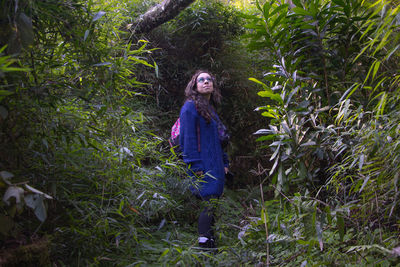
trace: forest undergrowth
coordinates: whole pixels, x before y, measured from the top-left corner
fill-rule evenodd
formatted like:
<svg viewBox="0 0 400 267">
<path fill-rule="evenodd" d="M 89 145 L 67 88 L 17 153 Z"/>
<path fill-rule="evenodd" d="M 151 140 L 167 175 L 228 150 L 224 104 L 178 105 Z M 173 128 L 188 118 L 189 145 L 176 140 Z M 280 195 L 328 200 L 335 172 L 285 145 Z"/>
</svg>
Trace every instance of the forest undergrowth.
<svg viewBox="0 0 400 267">
<path fill-rule="evenodd" d="M 1 1 L 0 34 L 0 195 L 0 265 L 9 266 L 367 266 L 392 266 L 400 264 L 399 223 L 400 124 L 399 117 L 399 42 L 400 6 L 394 1 L 328 0 L 293 0 L 288 4 L 277 1 L 196 1 L 173 19 L 146 34 L 132 35 L 126 27 L 158 1 L 99 0 L 37 1 Z M 218 112 L 232 134 L 228 150 L 235 179 L 227 182 L 225 193 L 216 203 L 216 251 L 202 251 L 197 246 L 197 220 L 201 205 L 190 193 L 184 165 L 168 144 L 169 130 L 178 115 L 183 99 L 182 91 L 194 70 L 203 67 L 216 74 L 224 99 Z"/>
</svg>

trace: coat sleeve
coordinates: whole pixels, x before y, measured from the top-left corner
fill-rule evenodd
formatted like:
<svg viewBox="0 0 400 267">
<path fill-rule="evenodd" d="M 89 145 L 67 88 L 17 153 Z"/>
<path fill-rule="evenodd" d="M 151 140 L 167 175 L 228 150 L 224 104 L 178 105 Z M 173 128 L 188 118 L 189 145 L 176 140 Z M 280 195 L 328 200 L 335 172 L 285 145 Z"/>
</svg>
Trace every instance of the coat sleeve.
<svg viewBox="0 0 400 267">
<path fill-rule="evenodd" d="M 227 155 L 224 151 L 223 154 L 223 159 L 224 167 L 229 167 L 229 160 Z"/>
<path fill-rule="evenodd" d="M 180 145 L 182 149 L 183 153 L 183 161 L 187 164 L 189 169 L 193 171 L 193 172 L 204 171 L 204 167 L 201 159 L 200 150 L 198 152 L 199 140 L 197 136 L 198 121 L 198 117 L 192 110 L 188 109 L 183 109 L 180 115 Z"/>
</svg>

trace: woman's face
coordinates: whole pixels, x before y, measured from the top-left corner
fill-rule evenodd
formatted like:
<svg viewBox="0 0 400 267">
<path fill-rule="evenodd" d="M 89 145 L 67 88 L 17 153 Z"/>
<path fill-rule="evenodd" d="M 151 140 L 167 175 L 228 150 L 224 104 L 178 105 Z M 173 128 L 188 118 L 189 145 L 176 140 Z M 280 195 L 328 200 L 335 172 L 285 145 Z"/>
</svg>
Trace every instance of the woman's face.
<svg viewBox="0 0 400 267">
<path fill-rule="evenodd" d="M 197 86 L 197 91 L 201 94 L 209 97 L 214 90 L 213 83 L 211 76 L 207 73 L 200 73 L 197 78 L 196 82 Z"/>
</svg>

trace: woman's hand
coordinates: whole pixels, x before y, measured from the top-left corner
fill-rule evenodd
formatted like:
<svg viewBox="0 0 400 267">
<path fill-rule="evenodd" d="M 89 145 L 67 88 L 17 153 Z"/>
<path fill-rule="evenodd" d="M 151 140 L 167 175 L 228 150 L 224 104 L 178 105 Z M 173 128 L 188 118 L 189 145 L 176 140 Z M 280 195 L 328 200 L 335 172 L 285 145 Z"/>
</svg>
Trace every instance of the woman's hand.
<svg viewBox="0 0 400 267">
<path fill-rule="evenodd" d="M 228 167 L 224 167 L 225 174 L 227 174 L 229 172 L 229 168 Z"/>
</svg>

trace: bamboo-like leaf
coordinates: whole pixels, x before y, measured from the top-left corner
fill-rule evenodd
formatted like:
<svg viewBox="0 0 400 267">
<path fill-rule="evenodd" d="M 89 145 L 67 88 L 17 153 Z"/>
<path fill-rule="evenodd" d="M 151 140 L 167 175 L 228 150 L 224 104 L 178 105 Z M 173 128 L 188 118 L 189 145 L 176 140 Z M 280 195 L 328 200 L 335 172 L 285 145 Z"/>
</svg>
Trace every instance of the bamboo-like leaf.
<svg viewBox="0 0 400 267">
<path fill-rule="evenodd" d="M 399 49 L 400 45 L 400 44 L 395 47 L 385 56 L 384 61 L 385 61 L 389 60 L 392 55 Z M 400 8 L 400 5 L 399 6 Z"/>
<path fill-rule="evenodd" d="M 265 206 L 265 204 L 264 204 L 261 210 L 261 219 L 263 223 L 269 223 L 269 219 L 267 209 Z"/>
<path fill-rule="evenodd" d="M 373 72 L 372 76 L 372 80 L 374 80 L 375 77 L 377 72 L 379 69 L 381 63 L 378 59 L 378 61 L 375 62 L 377 63 L 375 63 Z"/>
<path fill-rule="evenodd" d="M 346 90 L 346 91 L 342 96 L 339 101 L 340 102 L 341 102 L 345 99 L 347 100 L 358 88 L 361 84 L 357 83 L 354 83 L 350 88 Z"/>
<path fill-rule="evenodd" d="M 369 174 L 367 177 L 364 177 L 364 181 L 359 191 L 360 194 L 362 192 L 364 188 L 367 184 L 370 178 Z"/>
<path fill-rule="evenodd" d="M 265 112 L 261 113 L 262 116 L 267 117 L 273 118 L 277 118 L 277 116 L 269 112 Z"/>
<path fill-rule="evenodd" d="M 359 158 L 359 171 L 361 171 L 364 164 L 364 160 L 365 156 L 364 154 L 361 154 Z"/>
<path fill-rule="evenodd" d="M 304 143 L 300 145 L 300 147 L 311 146 L 316 145 L 316 142 L 314 141 L 311 141 Z"/>
<path fill-rule="evenodd" d="M 274 172 L 277 166 L 279 161 L 279 157 L 276 157 L 275 161 L 272 168 L 271 169 L 269 173 L 269 175 L 272 175 Z"/>
<path fill-rule="evenodd" d="M 298 7 L 303 8 L 303 6 L 300 0 L 293 0 L 292 2 Z"/>
<path fill-rule="evenodd" d="M 106 12 L 102 11 L 98 11 L 100 12 L 96 13 L 92 20 L 92 22 L 95 22 L 96 21 L 106 14 Z"/>
<path fill-rule="evenodd" d="M 386 32 L 383 38 L 372 54 L 372 55 L 376 55 L 374 54 L 379 51 L 389 42 L 388 39 L 391 34 L 392 34 L 392 30 L 390 30 Z"/>
<path fill-rule="evenodd" d="M 266 88 L 269 88 L 264 83 L 255 78 L 250 77 L 250 78 L 247 79 L 251 81 L 252 81 L 261 85 Z"/>
<path fill-rule="evenodd" d="M 265 129 L 259 129 L 259 130 L 252 134 L 255 134 L 253 135 L 266 134 L 275 134 L 276 132 L 275 130 Z"/>
<path fill-rule="evenodd" d="M 271 17 L 276 14 L 280 12 L 282 10 L 288 8 L 289 5 L 287 4 L 283 4 L 278 6 L 271 12 L 270 13 L 270 17 Z M 285 12 L 286 13 L 281 13 L 283 14 L 287 13 Z"/>
<path fill-rule="evenodd" d="M 141 64 L 154 68 L 154 66 L 150 64 L 146 61 L 142 59 L 138 59 L 140 58 L 134 56 L 130 56 L 129 59 Z"/>
<path fill-rule="evenodd" d="M 288 106 L 289 105 L 291 100 L 293 96 L 294 95 L 299 91 L 300 87 L 301 86 L 296 86 L 296 88 L 291 91 L 286 101 L 285 107 L 286 106 Z M 296 73 L 295 71 L 294 76 Z"/>
<path fill-rule="evenodd" d="M 271 91 L 261 91 L 257 93 L 259 94 L 258 95 L 262 97 L 267 97 L 278 102 L 282 104 L 283 102 L 283 101 L 280 95 L 278 94 L 276 94 Z"/>
<path fill-rule="evenodd" d="M 270 7 L 271 9 L 271 4 L 269 2 L 265 2 L 265 4 L 263 6 L 263 14 L 266 19 L 269 19 L 270 18 L 269 13 Z"/>
<path fill-rule="evenodd" d="M 311 16 L 312 18 L 312 14 L 309 12 L 299 7 L 295 7 L 291 10 L 294 12 L 299 15 L 307 16 Z"/>
<path fill-rule="evenodd" d="M 163 257 L 167 255 L 169 253 L 170 249 L 168 248 L 166 248 L 160 256 L 158 260 L 159 261 L 161 261 Z"/>
<path fill-rule="evenodd" d="M 386 92 L 382 92 L 382 93 L 378 95 L 382 95 L 380 100 L 376 107 L 376 117 L 378 117 L 380 115 L 384 114 L 384 112 L 387 100 L 387 94 Z"/>
<path fill-rule="evenodd" d="M 273 22 L 273 23 L 270 28 L 270 31 L 273 31 L 278 24 L 280 23 L 283 18 L 286 18 L 287 14 L 285 13 L 283 13 L 279 15 Z"/>
<path fill-rule="evenodd" d="M 88 36 L 90 31 L 87 29 L 85 32 L 84 36 L 83 41 L 87 41 L 86 40 Z"/>
<path fill-rule="evenodd" d="M 273 135 L 262 136 L 256 139 L 257 142 L 263 141 L 267 141 L 272 140 L 278 135 L 274 134 L 271 134 Z"/>
<path fill-rule="evenodd" d="M 278 154 L 280 151 L 280 143 L 278 146 L 271 157 L 270 160 L 271 162 L 274 158 L 275 160 L 275 158 Z"/>
</svg>

